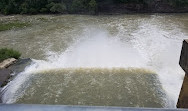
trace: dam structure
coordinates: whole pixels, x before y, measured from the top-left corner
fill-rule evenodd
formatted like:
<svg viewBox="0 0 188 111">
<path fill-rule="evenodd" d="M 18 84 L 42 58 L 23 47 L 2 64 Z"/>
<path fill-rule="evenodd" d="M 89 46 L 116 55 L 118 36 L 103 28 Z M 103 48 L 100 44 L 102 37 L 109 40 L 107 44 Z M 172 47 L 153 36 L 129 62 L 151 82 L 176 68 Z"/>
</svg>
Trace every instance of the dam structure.
<svg viewBox="0 0 188 111">
<path fill-rule="evenodd" d="M 23 104 L 0 104 L 0 107 L 1 111 L 13 111 L 11 110 L 18 111 L 20 110 L 25 111 L 30 110 L 45 111 L 49 111 L 53 110 L 60 111 L 64 110 L 79 111 L 114 111 L 114 110 L 117 111 L 185 111 L 188 109 L 181 109 L 181 108 L 187 108 L 187 103 L 188 103 L 187 99 L 188 93 L 186 93 L 187 91 L 187 75 L 186 73 L 185 78 L 182 87 L 180 95 L 178 101 L 177 106 L 179 109 L 168 109 L 160 108 L 162 109 L 152 108 L 141 108 L 121 107 L 97 106 L 80 106 L 72 105 L 74 106 L 66 105 L 45 105 Z M 181 54 L 180 61 L 180 66 L 184 69 L 187 74 L 187 68 L 188 56 L 187 52 L 188 44 L 187 40 L 184 40 Z M 130 103 L 130 100 L 126 100 L 123 102 L 129 101 Z M 139 102 L 143 104 L 142 101 L 144 100 L 140 101 Z M 117 106 L 120 105 L 118 102 Z M 83 72 L 79 70 L 82 74 Z M 36 98 L 34 98 L 34 99 L 38 99 Z M 110 73 L 112 73 L 111 71 Z M 26 98 L 28 98 L 27 96 Z M 33 96 L 32 98 L 33 100 Z M 101 104 L 100 102 L 99 104 Z M 137 104 L 139 104 L 138 102 Z M 151 104 L 150 105 L 151 107 Z"/>
<path fill-rule="evenodd" d="M 6 85 L 1 88 L 1 99 L 0 110 L 27 110 L 28 108 L 32 110 L 80 110 L 89 110 L 87 111 L 100 110 L 134 111 L 141 110 L 145 111 L 154 110 L 162 110 L 166 111 L 187 110 L 182 108 L 186 108 L 186 89 L 187 57 L 186 49 L 187 39 L 183 43 L 182 49 L 182 41 L 187 38 L 188 33 L 187 30 L 187 21 L 188 15 L 177 14 L 171 15 L 156 14 L 148 15 L 143 14 L 139 15 L 134 14 L 132 15 L 97 16 L 81 15 L 61 15 L 57 16 L 49 15 L 19 16 L 10 17 L 10 19 L 20 20 L 25 22 L 29 21 L 32 25 L 23 29 L 11 30 L 0 32 L 0 47 L 14 47 L 22 53 L 22 57 L 29 57 L 29 63 L 22 68 L 23 63 L 19 61 L 8 68 L 13 70 L 12 77 Z M 6 17 L 1 17 L 2 20 L 8 18 Z M 181 47 L 182 52 L 180 57 Z"/>
</svg>

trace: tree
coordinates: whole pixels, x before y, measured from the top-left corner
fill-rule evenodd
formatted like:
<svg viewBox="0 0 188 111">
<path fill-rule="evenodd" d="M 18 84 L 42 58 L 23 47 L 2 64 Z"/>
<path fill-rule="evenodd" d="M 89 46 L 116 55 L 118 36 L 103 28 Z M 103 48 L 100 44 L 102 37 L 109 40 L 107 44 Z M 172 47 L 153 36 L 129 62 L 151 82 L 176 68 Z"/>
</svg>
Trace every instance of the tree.
<svg viewBox="0 0 188 111">
<path fill-rule="evenodd" d="M 188 6 L 188 0 L 175 0 L 175 3 L 176 7 L 183 7 Z"/>
<path fill-rule="evenodd" d="M 62 3 L 54 3 L 52 7 L 50 9 L 51 12 L 56 13 L 64 13 L 66 10 L 66 6 Z"/>
<path fill-rule="evenodd" d="M 83 0 L 73 0 L 71 8 L 71 12 L 80 12 L 84 10 Z"/>
<path fill-rule="evenodd" d="M 48 9 L 46 8 L 41 8 L 40 12 L 43 13 L 47 13 L 48 11 Z"/>
<path fill-rule="evenodd" d="M 28 8 L 29 10 L 29 6 L 25 1 L 24 3 L 20 5 L 19 9 L 21 10 L 21 14 L 25 14 L 29 12 Z"/>
<path fill-rule="evenodd" d="M 97 8 L 97 4 L 95 0 L 91 0 L 89 3 L 89 10 L 91 14 L 96 14 Z"/>
</svg>

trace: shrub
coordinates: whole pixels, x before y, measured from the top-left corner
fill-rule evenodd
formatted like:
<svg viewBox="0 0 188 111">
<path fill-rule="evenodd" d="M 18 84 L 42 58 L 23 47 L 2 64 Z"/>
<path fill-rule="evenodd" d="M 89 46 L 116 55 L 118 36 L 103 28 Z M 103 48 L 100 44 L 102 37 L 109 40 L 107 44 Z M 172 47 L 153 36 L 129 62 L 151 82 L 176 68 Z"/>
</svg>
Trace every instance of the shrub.
<svg viewBox="0 0 188 111">
<path fill-rule="evenodd" d="M 29 5 L 26 3 L 22 3 L 24 4 L 21 4 L 19 8 L 21 11 L 20 13 L 23 14 L 25 14 L 29 12 Z"/>
<path fill-rule="evenodd" d="M 29 11 L 30 14 L 37 14 L 38 13 L 36 9 L 34 8 L 30 8 Z"/>
<path fill-rule="evenodd" d="M 50 9 L 51 12 L 56 13 L 64 13 L 66 9 L 66 6 L 62 3 L 54 3 L 52 7 Z"/>
<path fill-rule="evenodd" d="M 84 4 L 82 0 L 73 0 L 71 8 L 71 12 L 75 12 L 73 13 L 78 12 L 82 12 L 83 11 L 85 7 L 84 8 Z"/>
<path fill-rule="evenodd" d="M 185 7 L 186 6 L 187 8 L 188 4 L 188 1 L 186 0 L 177 0 L 174 2 L 176 7 Z"/>
<path fill-rule="evenodd" d="M 3 49 L 0 49 L 0 62 L 1 62 L 6 59 L 11 58 L 13 58 L 18 59 L 21 55 L 21 53 L 12 49 L 5 48 L 1 48 Z"/>
<path fill-rule="evenodd" d="M 44 13 L 48 12 L 47 8 L 41 8 L 40 12 L 43 13 Z"/>
<path fill-rule="evenodd" d="M 97 4 L 95 0 L 91 0 L 89 3 L 89 10 L 91 14 L 95 14 L 97 9 Z"/>
</svg>

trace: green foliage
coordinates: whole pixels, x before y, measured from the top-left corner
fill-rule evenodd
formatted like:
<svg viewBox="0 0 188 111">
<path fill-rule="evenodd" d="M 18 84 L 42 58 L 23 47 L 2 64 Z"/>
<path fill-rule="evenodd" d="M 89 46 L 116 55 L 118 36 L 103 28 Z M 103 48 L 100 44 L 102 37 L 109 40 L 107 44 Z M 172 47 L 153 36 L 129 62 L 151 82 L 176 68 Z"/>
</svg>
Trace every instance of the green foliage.
<svg viewBox="0 0 188 111">
<path fill-rule="evenodd" d="M 29 11 L 30 14 L 37 14 L 37 9 L 33 8 L 30 8 Z"/>
<path fill-rule="evenodd" d="M 95 0 L 91 0 L 89 3 L 89 10 L 91 14 L 95 14 L 97 10 L 97 4 Z"/>
<path fill-rule="evenodd" d="M 19 13 L 23 14 L 27 14 L 29 12 L 28 7 L 29 9 L 29 5 L 26 3 L 22 3 L 24 4 L 20 4 L 22 5 L 18 8 L 22 11 Z"/>
<path fill-rule="evenodd" d="M 1 62 L 6 59 L 11 58 L 13 58 L 18 59 L 21 55 L 21 53 L 12 49 L 5 48 L 1 48 L 3 49 L 0 49 L 0 62 Z"/>
<path fill-rule="evenodd" d="M 50 9 L 51 12 L 56 13 L 64 13 L 66 9 L 66 6 L 62 3 L 54 3 L 52 7 Z"/>
<path fill-rule="evenodd" d="M 23 23 L 15 21 L 16 22 L 11 22 L 5 23 L 7 22 L 4 23 L 0 22 L 0 31 L 11 30 L 9 29 L 17 28 L 21 28 L 31 25 L 28 23 Z"/>
<path fill-rule="evenodd" d="M 144 0 L 114 0 L 115 3 L 143 3 Z"/>
<path fill-rule="evenodd" d="M 89 12 L 92 14 L 93 14 L 97 13 L 98 9 L 106 5 L 121 4 L 144 4 L 142 5 L 146 8 L 153 8 L 152 6 L 158 1 L 156 0 L 0 0 L 0 13 L 5 14 L 28 14 L 47 13 L 76 13 Z M 159 2 L 163 4 L 167 4 L 175 8 L 181 8 L 188 7 L 188 0 L 160 0 Z"/>
<path fill-rule="evenodd" d="M 177 7 L 183 7 L 188 6 L 188 0 L 175 0 L 175 4 L 173 4 Z"/>
<path fill-rule="evenodd" d="M 43 13 L 47 13 L 48 12 L 47 8 L 41 8 L 40 12 Z"/>
<path fill-rule="evenodd" d="M 71 8 L 71 12 L 79 12 L 84 10 L 84 4 L 83 0 L 73 0 Z"/>
<path fill-rule="evenodd" d="M 49 11 L 55 4 L 54 2 L 53 2 L 51 2 L 47 4 L 46 7 Z"/>
</svg>

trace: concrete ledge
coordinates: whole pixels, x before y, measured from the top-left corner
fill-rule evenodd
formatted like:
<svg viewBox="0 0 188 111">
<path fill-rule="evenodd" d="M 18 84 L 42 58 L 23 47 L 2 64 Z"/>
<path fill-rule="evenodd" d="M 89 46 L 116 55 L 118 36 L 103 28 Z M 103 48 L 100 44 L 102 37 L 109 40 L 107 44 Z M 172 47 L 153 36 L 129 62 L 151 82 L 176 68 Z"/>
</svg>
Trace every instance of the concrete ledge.
<svg viewBox="0 0 188 111">
<path fill-rule="evenodd" d="M 11 105 L 5 104 L 0 104 L 0 111 L 188 111 L 187 109 L 162 109 L 146 108 L 134 108 L 118 107 L 106 107 L 90 106 L 72 106 L 56 105 L 33 105 L 17 104 L 9 104 Z"/>
<path fill-rule="evenodd" d="M 181 54 L 179 63 L 182 68 L 185 72 L 185 75 L 183 83 L 179 97 L 177 105 L 178 108 L 188 108 L 188 40 L 184 40 L 183 43 Z"/>
<path fill-rule="evenodd" d="M 183 84 L 181 90 L 177 105 L 178 108 L 188 108 L 188 75 L 186 74 L 184 78 Z"/>
<path fill-rule="evenodd" d="M 188 73 L 188 40 L 184 40 L 183 43 L 181 54 L 180 58 L 180 62 L 179 63 L 182 68 L 186 73 L 187 75 Z"/>
<path fill-rule="evenodd" d="M 5 84 L 9 81 L 6 81 L 10 78 L 12 71 L 8 69 L 0 69 L 0 87 L 1 87 L 5 85 L 7 85 Z"/>
</svg>

